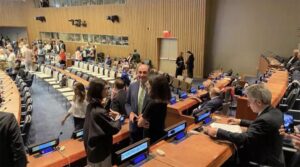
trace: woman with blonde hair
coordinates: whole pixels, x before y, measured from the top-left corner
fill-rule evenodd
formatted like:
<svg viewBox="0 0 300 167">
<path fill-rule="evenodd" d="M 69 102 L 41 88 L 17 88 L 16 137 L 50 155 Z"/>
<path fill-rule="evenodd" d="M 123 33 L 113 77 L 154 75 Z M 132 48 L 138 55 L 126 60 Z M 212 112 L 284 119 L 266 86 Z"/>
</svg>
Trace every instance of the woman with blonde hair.
<svg viewBox="0 0 300 167">
<path fill-rule="evenodd" d="M 82 129 L 84 124 L 85 116 L 87 105 L 87 103 L 85 99 L 86 95 L 85 88 L 83 84 L 81 83 L 75 83 L 74 88 L 74 95 L 73 100 L 71 103 L 71 107 L 68 111 L 67 115 L 64 118 L 61 123 L 63 125 L 68 117 L 71 115 L 73 116 L 74 120 L 75 130 L 77 130 Z"/>
</svg>

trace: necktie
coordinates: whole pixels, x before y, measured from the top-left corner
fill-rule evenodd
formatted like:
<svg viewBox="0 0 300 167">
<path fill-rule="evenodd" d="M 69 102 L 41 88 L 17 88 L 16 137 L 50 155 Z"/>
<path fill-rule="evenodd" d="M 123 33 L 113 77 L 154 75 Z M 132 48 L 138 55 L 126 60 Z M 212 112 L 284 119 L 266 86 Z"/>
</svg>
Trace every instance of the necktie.
<svg viewBox="0 0 300 167">
<path fill-rule="evenodd" d="M 138 114 L 140 115 L 142 112 L 143 104 L 145 93 L 145 89 L 141 87 L 140 88 L 140 89 L 138 97 Z"/>
</svg>

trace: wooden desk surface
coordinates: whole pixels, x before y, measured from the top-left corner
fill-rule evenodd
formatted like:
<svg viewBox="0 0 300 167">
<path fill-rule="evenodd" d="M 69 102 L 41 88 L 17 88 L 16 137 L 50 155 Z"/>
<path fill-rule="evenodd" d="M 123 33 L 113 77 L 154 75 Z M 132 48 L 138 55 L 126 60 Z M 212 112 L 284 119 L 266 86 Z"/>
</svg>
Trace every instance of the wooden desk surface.
<svg viewBox="0 0 300 167">
<path fill-rule="evenodd" d="M 276 70 L 268 80 L 267 84 L 266 82 L 265 84 L 267 88 L 271 91 L 272 95 L 272 99 L 271 103 L 273 107 L 276 107 L 279 103 L 283 96 L 286 90 L 286 88 L 288 84 L 288 73 L 285 69 L 285 71 L 282 71 Z M 257 115 L 254 113 L 252 111 L 248 106 L 247 99 L 246 97 L 238 97 L 237 100 L 237 108 L 236 117 L 242 119 L 246 119 L 253 120 L 255 119 Z"/>
<path fill-rule="evenodd" d="M 154 159 L 147 162 L 142 166 L 156 166 L 158 162 L 161 163 L 167 164 L 171 166 L 189 166 L 189 167 L 209 166 L 213 167 L 217 166 L 221 166 L 226 160 L 230 158 L 233 153 L 234 149 L 232 144 L 227 143 L 223 143 L 217 140 L 212 139 L 208 136 L 202 133 L 196 135 L 192 135 L 188 137 L 184 140 L 176 144 L 171 142 L 166 141 L 162 141 L 151 147 L 150 150 L 154 155 Z M 156 153 L 156 149 L 164 150 L 166 156 L 161 156 Z M 193 129 L 196 125 L 194 124 L 190 126 L 189 125 L 188 129 Z"/>
<path fill-rule="evenodd" d="M 63 141 L 59 144 L 60 147 L 63 146 L 66 148 L 64 150 L 60 152 L 56 151 L 42 156 L 43 157 L 36 158 L 32 155 L 28 155 L 28 159 L 29 163 L 27 164 L 28 166 L 29 167 L 59 167 L 67 165 L 78 160 L 86 157 L 85 149 L 84 148 L 83 141 L 73 140 L 74 139 L 71 139 Z M 129 137 L 129 129 L 128 120 L 126 120 L 124 125 L 123 125 L 121 130 L 117 134 L 113 136 L 113 144 L 114 144 L 118 143 L 124 139 Z"/>
<path fill-rule="evenodd" d="M 3 87 L 0 91 L 4 91 L 3 95 L 2 95 L 5 101 L 5 102 L 1 103 L 4 105 L 2 107 L 1 105 L 0 111 L 9 112 L 14 114 L 18 123 L 20 123 L 21 105 L 21 101 L 20 94 L 17 87 L 15 83 L 5 72 L 1 71 L 0 72 L 0 81 L 1 79 L 3 83 L 2 84 Z"/>
</svg>

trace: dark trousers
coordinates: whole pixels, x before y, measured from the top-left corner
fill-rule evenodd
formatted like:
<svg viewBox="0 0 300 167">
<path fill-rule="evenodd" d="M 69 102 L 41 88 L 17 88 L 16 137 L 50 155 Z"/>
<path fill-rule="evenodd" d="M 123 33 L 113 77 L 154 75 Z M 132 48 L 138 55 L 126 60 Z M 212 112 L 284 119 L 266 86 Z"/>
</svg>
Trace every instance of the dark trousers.
<svg viewBox="0 0 300 167">
<path fill-rule="evenodd" d="M 74 118 L 74 119 L 75 130 L 79 130 L 84 128 L 83 127 L 85 119 L 83 118 L 72 117 Z"/>
<path fill-rule="evenodd" d="M 193 78 L 193 69 L 189 69 L 187 70 L 188 76 L 189 78 Z"/>
<path fill-rule="evenodd" d="M 133 122 L 135 123 L 130 123 L 130 143 L 132 144 L 143 139 L 143 128 L 139 128 L 137 125 L 137 122 Z"/>
<path fill-rule="evenodd" d="M 176 77 L 179 75 L 182 75 L 183 71 L 183 69 L 181 68 L 176 68 L 175 78 Z"/>
</svg>

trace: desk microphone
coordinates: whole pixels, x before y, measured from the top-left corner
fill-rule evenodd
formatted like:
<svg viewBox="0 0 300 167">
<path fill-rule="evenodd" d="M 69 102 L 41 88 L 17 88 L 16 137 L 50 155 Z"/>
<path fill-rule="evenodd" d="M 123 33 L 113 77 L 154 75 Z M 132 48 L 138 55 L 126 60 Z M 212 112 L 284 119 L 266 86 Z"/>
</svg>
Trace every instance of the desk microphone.
<svg viewBox="0 0 300 167">
<path fill-rule="evenodd" d="M 61 125 L 59 133 L 57 137 L 58 141 L 60 137 L 63 133 L 63 131 L 62 130 L 64 125 Z"/>
</svg>

